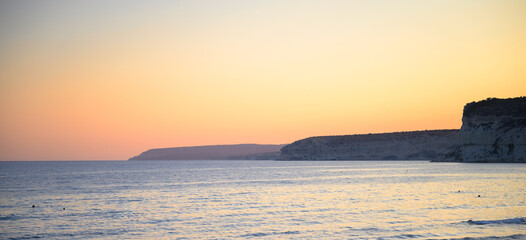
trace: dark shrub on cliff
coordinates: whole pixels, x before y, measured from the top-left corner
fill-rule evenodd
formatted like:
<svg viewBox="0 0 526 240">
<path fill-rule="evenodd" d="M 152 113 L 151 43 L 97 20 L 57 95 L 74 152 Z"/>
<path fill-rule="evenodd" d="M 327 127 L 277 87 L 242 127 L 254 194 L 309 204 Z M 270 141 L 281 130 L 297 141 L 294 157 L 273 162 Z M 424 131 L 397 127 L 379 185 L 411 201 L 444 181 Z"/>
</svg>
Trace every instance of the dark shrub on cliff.
<svg viewBox="0 0 526 240">
<path fill-rule="evenodd" d="M 493 98 L 489 98 L 485 100 L 478 102 L 472 102 L 467 104 L 464 108 L 464 117 L 481 116 L 515 116 L 517 117 L 522 116 L 526 116 L 526 97 L 520 97 L 516 98 L 502 99 Z"/>
</svg>

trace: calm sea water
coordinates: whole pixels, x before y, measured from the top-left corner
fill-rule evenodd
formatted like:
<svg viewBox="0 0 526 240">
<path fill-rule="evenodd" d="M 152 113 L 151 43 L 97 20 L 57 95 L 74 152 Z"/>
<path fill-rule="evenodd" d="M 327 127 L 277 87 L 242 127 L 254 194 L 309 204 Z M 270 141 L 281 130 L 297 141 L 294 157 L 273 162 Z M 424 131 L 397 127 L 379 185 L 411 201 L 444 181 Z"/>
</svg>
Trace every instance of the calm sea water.
<svg viewBox="0 0 526 240">
<path fill-rule="evenodd" d="M 28 239 L 37 238 L 60 239 L 318 239 L 516 239 L 526 239 L 526 164 L 476 164 L 387 161 L 309 161 L 305 162 L 251 161 L 116 161 L 112 162 L 0 162 L 0 239 Z"/>
</svg>

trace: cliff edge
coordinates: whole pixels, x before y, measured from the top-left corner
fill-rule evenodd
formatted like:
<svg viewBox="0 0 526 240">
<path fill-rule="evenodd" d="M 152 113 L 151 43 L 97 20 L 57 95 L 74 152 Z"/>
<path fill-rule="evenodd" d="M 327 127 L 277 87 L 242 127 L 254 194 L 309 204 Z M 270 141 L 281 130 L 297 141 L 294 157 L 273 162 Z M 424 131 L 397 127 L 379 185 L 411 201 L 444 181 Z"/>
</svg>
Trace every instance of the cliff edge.
<svg viewBox="0 0 526 240">
<path fill-rule="evenodd" d="M 490 98 L 482 101 L 468 103 L 464 108 L 462 122 L 462 126 L 460 132 L 460 145 L 457 150 L 449 154 L 449 160 L 464 162 L 513 162 L 522 163 L 526 162 L 526 97 L 504 99 Z"/>
</svg>

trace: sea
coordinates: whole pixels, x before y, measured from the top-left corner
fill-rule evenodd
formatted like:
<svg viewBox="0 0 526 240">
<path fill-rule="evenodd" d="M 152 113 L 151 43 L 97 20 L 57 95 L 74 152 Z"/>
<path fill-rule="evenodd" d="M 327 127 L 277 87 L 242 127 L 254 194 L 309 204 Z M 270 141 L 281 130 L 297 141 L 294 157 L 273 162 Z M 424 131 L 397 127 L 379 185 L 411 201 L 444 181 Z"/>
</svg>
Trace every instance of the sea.
<svg viewBox="0 0 526 240">
<path fill-rule="evenodd" d="M 498 164 L 436 163 L 424 161 L 229 161 L 195 161 L 134 161 L 0 162 L 0 239 L 315 239 L 526 239 L 526 164 Z"/>
</svg>

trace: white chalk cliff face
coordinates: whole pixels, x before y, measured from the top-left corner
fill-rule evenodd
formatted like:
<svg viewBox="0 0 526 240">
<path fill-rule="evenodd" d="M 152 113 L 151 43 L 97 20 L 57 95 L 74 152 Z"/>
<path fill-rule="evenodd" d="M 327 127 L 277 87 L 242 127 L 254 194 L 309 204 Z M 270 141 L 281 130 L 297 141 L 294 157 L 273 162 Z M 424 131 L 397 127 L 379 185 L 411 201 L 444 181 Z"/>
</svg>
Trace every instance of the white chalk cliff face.
<svg viewBox="0 0 526 240">
<path fill-rule="evenodd" d="M 505 99 L 489 99 L 479 102 L 467 104 L 464 109 L 463 123 L 460 132 L 460 146 L 459 150 L 456 154 L 456 161 L 469 162 L 526 162 L 526 96 L 521 98 Z"/>
<path fill-rule="evenodd" d="M 458 148 L 458 130 L 433 130 L 429 131 L 420 131 L 374 134 L 335 136 L 313 137 L 297 141 L 281 149 L 281 160 L 430 160 L 440 158 L 444 158 L 446 154 Z"/>
</svg>

